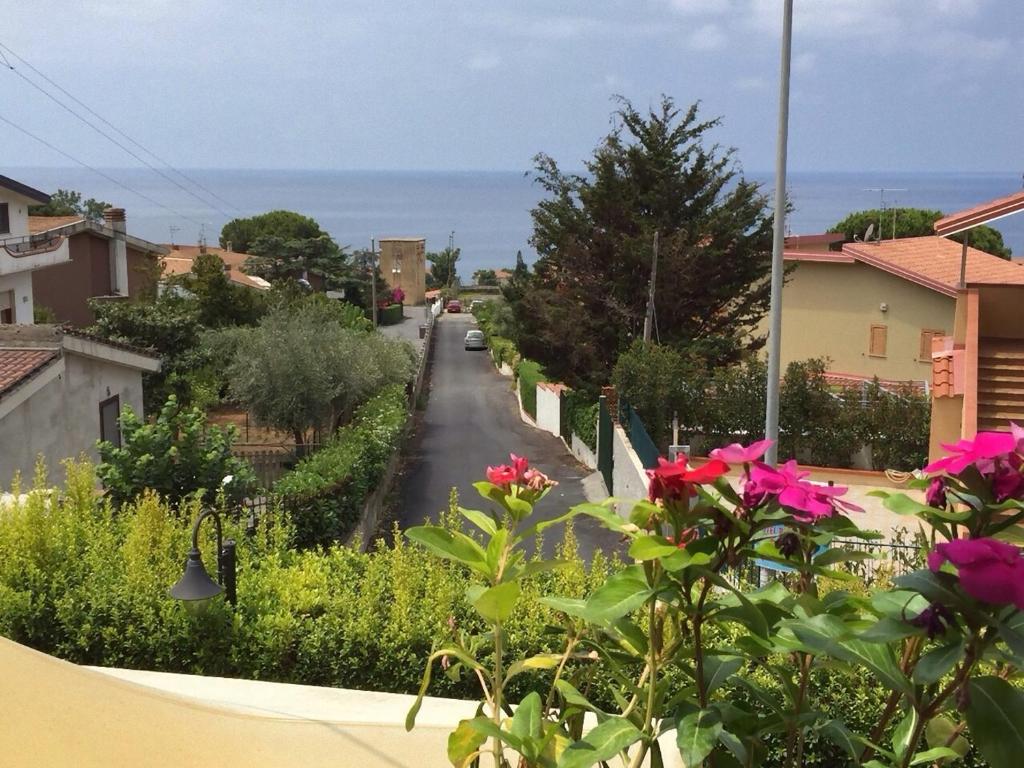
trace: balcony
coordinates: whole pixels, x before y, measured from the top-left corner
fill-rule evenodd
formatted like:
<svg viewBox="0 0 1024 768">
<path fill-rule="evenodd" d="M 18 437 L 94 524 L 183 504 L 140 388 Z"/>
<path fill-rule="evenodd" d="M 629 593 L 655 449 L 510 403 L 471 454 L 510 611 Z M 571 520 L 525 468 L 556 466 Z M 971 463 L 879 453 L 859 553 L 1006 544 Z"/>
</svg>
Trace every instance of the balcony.
<svg viewBox="0 0 1024 768">
<path fill-rule="evenodd" d="M 64 236 L 42 233 L 35 235 L 13 236 L 0 239 L 0 275 L 5 275 L 34 270 L 70 261 L 68 240 Z"/>
</svg>

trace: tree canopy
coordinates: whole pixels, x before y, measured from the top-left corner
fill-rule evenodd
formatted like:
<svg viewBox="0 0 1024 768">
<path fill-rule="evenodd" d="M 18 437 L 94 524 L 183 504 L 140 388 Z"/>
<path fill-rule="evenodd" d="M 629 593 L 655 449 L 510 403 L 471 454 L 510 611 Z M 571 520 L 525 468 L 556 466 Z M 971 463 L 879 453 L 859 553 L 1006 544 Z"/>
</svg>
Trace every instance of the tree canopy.
<svg viewBox="0 0 1024 768">
<path fill-rule="evenodd" d="M 29 206 L 29 215 L 36 216 L 65 216 L 80 215 L 90 220 L 101 220 L 104 210 L 112 206 L 108 203 L 91 198 L 83 200 L 80 192 L 60 188 L 50 196 L 50 203 Z"/>
<path fill-rule="evenodd" d="M 249 256 L 242 266 L 246 273 L 260 277 L 273 283 L 281 280 L 301 278 L 305 275 L 318 275 L 324 278 L 326 285 L 331 288 L 340 287 L 348 276 L 349 268 L 345 252 L 326 234 L 303 238 L 287 238 L 275 235 L 261 235 L 250 245 Z"/>
<path fill-rule="evenodd" d="M 431 264 L 428 274 L 429 287 L 434 288 L 450 287 L 458 282 L 457 263 L 461 254 L 461 248 L 446 248 L 441 252 L 426 253 L 426 258 Z"/>
<path fill-rule="evenodd" d="M 290 240 L 316 238 L 327 235 L 313 218 L 294 212 L 283 210 L 276 210 L 246 218 L 237 218 L 230 221 L 222 228 L 219 239 L 220 246 L 238 253 L 249 253 L 254 242 L 260 237 L 269 236 Z"/>
<path fill-rule="evenodd" d="M 259 291 L 232 283 L 225 273 L 222 260 L 215 254 L 208 252 L 199 254 L 194 260 L 191 272 L 180 279 L 180 285 L 197 299 L 199 314 L 199 321 L 204 327 L 212 329 L 235 325 L 255 325 L 267 309 L 267 297 Z"/>
<path fill-rule="evenodd" d="M 475 284 L 481 286 L 497 286 L 499 283 L 495 270 L 491 269 L 481 269 L 475 271 L 473 274 L 473 279 Z"/>
<path fill-rule="evenodd" d="M 830 232 L 842 233 L 848 243 L 857 238 L 863 238 L 869 227 L 874 226 L 873 238 L 886 239 L 934 235 L 934 222 L 945 216 L 941 211 L 915 208 L 890 208 L 885 210 L 873 209 L 853 212 L 830 228 Z M 991 227 L 983 225 L 970 229 L 969 234 L 969 246 L 1006 259 L 1011 257 L 1011 249 L 1005 246 L 1001 233 Z M 963 243 L 964 233 L 950 237 L 957 242 Z"/>
<path fill-rule="evenodd" d="M 665 96 L 658 106 L 644 115 L 623 99 L 614 115 L 616 125 L 587 161 L 585 174 L 563 173 L 554 159 L 542 153 L 535 158 L 536 179 L 548 195 L 532 211 L 534 229 L 531 241 L 539 256 L 528 286 L 518 286 L 506 296 L 522 295 L 515 303 L 521 353 L 542 363 L 549 374 L 572 385 L 593 388 L 607 382 L 616 359 L 642 332 L 650 278 L 654 233 L 660 235 L 655 296 L 657 335 L 662 342 L 684 348 L 713 364 L 733 360 L 764 343 L 749 333 L 768 307 L 772 220 L 759 186 L 743 178 L 733 162 L 733 152 L 706 145 L 707 135 L 720 121 L 699 119 L 699 104 L 679 111 L 671 98 Z"/>
</svg>

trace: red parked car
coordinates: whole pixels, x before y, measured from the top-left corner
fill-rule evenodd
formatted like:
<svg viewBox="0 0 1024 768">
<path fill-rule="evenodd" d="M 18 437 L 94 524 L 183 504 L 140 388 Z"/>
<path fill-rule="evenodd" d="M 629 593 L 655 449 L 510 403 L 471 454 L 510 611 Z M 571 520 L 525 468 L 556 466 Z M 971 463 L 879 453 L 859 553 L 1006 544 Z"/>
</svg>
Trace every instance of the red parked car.
<svg viewBox="0 0 1024 768">
<path fill-rule="evenodd" d="M 461 313 L 462 309 L 461 304 L 459 300 L 452 300 L 448 302 L 446 309 L 448 313 Z"/>
</svg>

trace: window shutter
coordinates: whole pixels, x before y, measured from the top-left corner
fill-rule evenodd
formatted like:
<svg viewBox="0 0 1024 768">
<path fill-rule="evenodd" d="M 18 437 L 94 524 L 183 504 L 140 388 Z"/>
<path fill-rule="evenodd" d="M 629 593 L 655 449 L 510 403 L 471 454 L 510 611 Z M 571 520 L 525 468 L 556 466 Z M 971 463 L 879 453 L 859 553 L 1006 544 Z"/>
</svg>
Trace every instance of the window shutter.
<svg viewBox="0 0 1024 768">
<path fill-rule="evenodd" d="M 880 357 L 885 357 L 887 344 L 887 325 L 872 325 L 870 329 L 869 352 L 869 356 Z"/>
<path fill-rule="evenodd" d="M 932 348 L 933 339 L 946 335 L 943 330 L 930 330 L 926 329 L 921 331 L 919 356 L 919 360 L 925 362 L 931 362 Z"/>
</svg>

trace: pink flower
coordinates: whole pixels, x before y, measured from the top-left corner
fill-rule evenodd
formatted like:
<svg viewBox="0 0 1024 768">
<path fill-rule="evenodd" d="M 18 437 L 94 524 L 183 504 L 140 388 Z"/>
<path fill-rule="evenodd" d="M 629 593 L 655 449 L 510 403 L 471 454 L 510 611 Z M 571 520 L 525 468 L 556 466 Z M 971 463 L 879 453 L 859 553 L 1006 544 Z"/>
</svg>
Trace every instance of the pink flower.
<svg viewBox="0 0 1024 768">
<path fill-rule="evenodd" d="M 694 492 L 690 485 L 710 483 L 727 472 L 729 468 L 726 463 L 718 459 L 711 459 L 700 467 L 693 469 L 688 468 L 686 455 L 680 454 L 674 462 L 658 457 L 659 467 L 645 471 L 650 479 L 649 488 L 649 500 L 653 502 L 659 499 L 668 499 L 681 498 Z"/>
<path fill-rule="evenodd" d="M 524 472 L 523 480 L 528 488 L 535 491 L 540 491 L 558 484 L 554 481 L 550 480 L 545 474 L 535 469 L 530 469 Z"/>
<path fill-rule="evenodd" d="M 821 517 L 828 517 L 838 512 L 864 511 L 861 507 L 839 498 L 849 490 L 841 486 L 823 486 L 804 480 L 810 473 L 799 469 L 795 460 L 790 460 L 776 470 L 762 463 L 755 463 L 751 469 L 749 488 L 750 492 L 761 491 L 776 496 L 780 505 L 794 511 L 794 517 L 801 521 L 808 522 Z"/>
<path fill-rule="evenodd" d="M 995 464 L 994 459 L 1005 456 L 1017 448 L 1017 440 L 1015 433 L 981 432 L 976 435 L 974 440 L 962 439 L 954 444 L 942 444 L 943 448 L 951 454 L 928 464 L 923 470 L 928 473 L 944 471 L 955 476 L 974 463 L 982 474 L 992 473 Z M 1024 431 L 1012 424 L 1021 434 L 1020 440 L 1024 440 Z"/>
<path fill-rule="evenodd" d="M 524 457 L 520 457 L 515 454 L 510 454 L 511 465 L 516 474 L 516 481 L 523 481 L 529 465 L 528 459 Z"/>
<path fill-rule="evenodd" d="M 710 457 L 719 459 L 729 464 L 748 464 L 761 458 L 774 441 L 766 439 L 752 443 L 745 447 L 738 443 L 734 443 L 722 448 L 713 449 L 710 453 Z"/>
<path fill-rule="evenodd" d="M 488 466 L 486 472 L 487 481 L 499 486 L 507 486 L 517 481 L 517 474 L 515 469 L 507 465 L 501 465 L 497 467 Z"/>
<path fill-rule="evenodd" d="M 948 562 L 957 567 L 960 583 L 967 594 L 983 602 L 994 604 L 1012 604 L 1024 611 L 1024 557 L 1015 546 L 989 538 L 976 539 L 960 539 L 938 544 L 928 556 L 928 566 L 934 572 L 938 572 L 944 563 Z"/>
<path fill-rule="evenodd" d="M 932 479 L 929 484 L 926 491 L 925 498 L 926 503 L 930 506 L 939 509 L 944 509 L 946 506 L 946 479 L 940 476 Z"/>
</svg>

